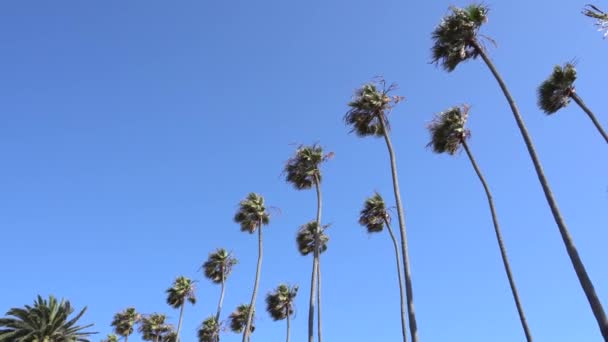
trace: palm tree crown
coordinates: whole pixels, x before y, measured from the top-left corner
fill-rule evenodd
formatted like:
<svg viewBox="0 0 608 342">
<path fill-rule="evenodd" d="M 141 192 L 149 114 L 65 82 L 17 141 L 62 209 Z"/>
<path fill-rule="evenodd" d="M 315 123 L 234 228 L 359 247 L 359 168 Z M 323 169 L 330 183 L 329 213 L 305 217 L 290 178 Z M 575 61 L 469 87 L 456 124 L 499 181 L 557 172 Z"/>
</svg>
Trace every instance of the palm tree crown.
<svg viewBox="0 0 608 342">
<path fill-rule="evenodd" d="M 104 339 L 100 342 L 118 342 L 119 340 L 117 335 L 113 334 L 109 334 L 106 338 L 107 339 Z"/>
<path fill-rule="evenodd" d="M 462 142 L 468 137 L 471 136 L 469 130 L 465 128 L 469 107 L 464 105 L 460 107 L 453 107 L 445 111 L 438 113 L 428 127 L 431 134 L 431 140 L 427 146 L 431 146 L 435 153 L 448 153 L 449 155 L 453 155 L 460 150 Z"/>
<path fill-rule="evenodd" d="M 403 98 L 399 96 L 390 96 L 389 93 L 397 87 L 394 84 L 387 87 L 385 80 L 377 80 L 379 81 L 369 83 L 356 90 L 353 98 L 347 105 L 351 108 L 344 117 L 345 123 L 352 127 L 351 131 L 362 137 L 371 136 L 382 137 L 384 133 L 380 119 L 384 122 L 384 126 L 387 130 L 390 129 L 389 123 L 386 116 L 393 106 L 402 100 Z"/>
<path fill-rule="evenodd" d="M 239 209 L 234 217 L 234 221 L 241 225 L 241 231 L 253 233 L 258 229 L 260 224 L 265 225 L 269 224 L 269 215 L 266 210 L 264 203 L 264 199 L 262 196 L 255 193 L 250 193 L 246 198 L 239 203 Z"/>
<path fill-rule="evenodd" d="M 322 147 L 316 144 L 311 146 L 299 146 L 294 157 L 290 158 L 286 164 L 284 171 L 286 175 L 286 181 L 294 186 L 298 190 L 310 189 L 316 182 L 320 183 L 322 176 L 318 166 L 330 156 L 324 156 Z"/>
<path fill-rule="evenodd" d="M 585 6 L 583 10 L 583 14 L 591 18 L 596 19 L 596 24 L 599 28 L 599 31 L 605 31 L 604 36 L 605 38 L 608 37 L 608 14 L 597 7 L 589 4 Z"/>
<path fill-rule="evenodd" d="M 574 86 L 573 84 L 577 76 L 576 70 L 572 63 L 567 63 L 563 66 L 555 65 L 553 72 L 549 78 L 542 82 L 538 89 L 538 106 L 547 114 L 552 114 L 556 112 L 560 109 L 568 105 L 570 101 L 570 97 L 574 92 Z"/>
<path fill-rule="evenodd" d="M 444 69 L 448 71 L 453 71 L 458 64 L 471 58 L 478 58 L 479 52 L 475 47 L 477 34 L 481 26 L 487 21 L 488 7 L 479 4 L 475 4 L 464 8 L 451 7 L 451 13 L 443 18 L 441 22 L 435 29 L 431 35 L 434 40 L 434 44 L 432 48 L 432 61 L 437 64 L 441 64 Z"/>
<path fill-rule="evenodd" d="M 187 299 L 192 305 L 196 303 L 195 289 L 194 282 L 190 279 L 183 276 L 179 276 L 174 282 L 172 287 L 166 290 L 167 295 L 167 304 L 171 306 L 176 309 L 181 307 Z"/>
<path fill-rule="evenodd" d="M 240 304 L 236 309 L 236 310 L 229 315 L 230 328 L 233 332 L 237 333 L 241 333 L 244 329 L 246 325 L 249 312 L 251 306 L 247 304 Z M 252 332 L 256 329 L 252 321 L 250 331 Z M 253 312 L 253 316 L 255 316 L 255 309 Z"/>
<path fill-rule="evenodd" d="M 82 342 L 89 342 L 89 336 L 96 333 L 83 331 L 92 326 L 93 324 L 82 326 L 76 325 L 77 321 L 83 316 L 87 308 L 84 308 L 71 318 L 68 317 L 75 311 L 69 301 L 63 300 L 59 301 L 53 296 L 49 296 L 48 300 L 38 296 L 33 306 L 25 305 L 25 308 L 12 308 L 5 314 L 8 317 L 0 318 L 0 342 L 33 341 Z"/>
<path fill-rule="evenodd" d="M 219 331 L 220 326 L 217 321 L 215 316 L 210 316 L 204 320 L 201 325 L 198 331 L 198 338 L 199 342 L 214 342 L 218 341 Z"/>
<path fill-rule="evenodd" d="M 383 230 L 386 221 L 390 221 L 390 217 L 387 211 L 385 203 L 381 195 L 376 192 L 373 196 L 369 198 L 365 201 L 363 209 L 360 211 L 359 224 L 365 227 L 369 233 L 381 232 Z"/>
<path fill-rule="evenodd" d="M 117 335 L 125 337 L 130 335 L 133 333 L 135 324 L 136 324 L 142 316 L 138 313 L 137 313 L 135 308 L 129 307 L 123 311 L 115 314 L 113 320 L 111 324 L 114 328 L 114 331 Z"/>
<path fill-rule="evenodd" d="M 307 255 L 314 252 L 315 240 L 315 234 L 316 234 L 318 225 L 316 221 L 310 221 L 299 228 L 296 238 L 296 240 L 299 252 L 303 255 Z M 324 226 L 320 227 L 319 232 L 319 253 L 323 253 L 328 249 L 327 244 L 330 238 L 325 234 L 325 230 L 328 226 Z"/>
<path fill-rule="evenodd" d="M 269 293 L 266 297 L 267 311 L 274 321 L 286 319 L 289 316 L 293 315 L 294 311 L 294 303 L 298 290 L 298 285 L 291 287 L 285 284 L 280 284 L 273 292 Z"/>
<path fill-rule="evenodd" d="M 152 341 L 157 342 L 167 337 L 171 333 L 173 332 L 173 328 L 171 324 L 166 323 L 166 315 L 157 313 L 154 314 L 143 316 L 139 322 L 140 324 L 138 330 L 142 335 L 142 339 L 146 341 Z"/>
<path fill-rule="evenodd" d="M 221 284 L 223 279 L 224 281 L 231 272 L 234 265 L 238 264 L 238 260 L 232 256 L 233 255 L 225 250 L 225 249 L 221 248 L 210 254 L 207 261 L 203 265 L 204 273 L 206 277 L 214 283 Z"/>
</svg>

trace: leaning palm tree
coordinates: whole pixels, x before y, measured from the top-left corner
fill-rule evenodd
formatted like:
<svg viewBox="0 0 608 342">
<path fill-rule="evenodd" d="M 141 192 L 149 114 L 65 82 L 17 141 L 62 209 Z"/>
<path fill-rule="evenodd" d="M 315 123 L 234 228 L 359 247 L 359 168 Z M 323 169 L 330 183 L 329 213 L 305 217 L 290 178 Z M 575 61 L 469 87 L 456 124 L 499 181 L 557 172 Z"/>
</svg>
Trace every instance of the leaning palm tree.
<svg viewBox="0 0 608 342">
<path fill-rule="evenodd" d="M 114 333 L 119 336 L 123 337 L 125 342 L 127 342 L 129 336 L 133 333 L 135 325 L 139 320 L 141 316 L 134 307 L 130 307 L 120 312 L 115 314 L 113 319 L 111 325 L 114 329 Z"/>
<path fill-rule="evenodd" d="M 608 13 L 603 11 L 594 5 L 588 4 L 583 10 L 583 14 L 588 17 L 592 18 L 596 20 L 596 24 L 599 28 L 599 31 L 604 31 L 604 38 L 608 38 Z"/>
<path fill-rule="evenodd" d="M 190 279 L 183 276 L 180 276 L 174 281 L 173 286 L 166 290 L 167 296 L 167 304 L 176 309 L 180 308 L 180 313 L 179 318 L 178 325 L 176 333 L 177 337 L 176 338 L 178 342 L 179 342 L 183 316 L 185 305 L 187 301 L 194 305 L 196 302 L 195 289 L 194 282 Z"/>
<path fill-rule="evenodd" d="M 199 342 L 219 342 L 219 335 L 220 327 L 219 322 L 215 316 L 210 316 L 203 321 L 198 331 L 198 338 Z"/>
<path fill-rule="evenodd" d="M 263 197 L 255 193 L 251 193 L 239 203 L 239 208 L 234 217 L 234 221 L 240 225 L 241 231 L 252 234 L 258 231 L 258 258 L 255 279 L 251 300 L 249 307 L 254 309 L 247 311 L 248 315 L 245 324 L 245 329 L 243 329 L 243 342 L 248 342 L 252 329 L 253 314 L 255 310 L 255 305 L 261 271 L 263 252 L 263 244 L 262 227 L 269 224 L 269 220 L 270 216 L 266 210 Z"/>
<path fill-rule="evenodd" d="M 173 332 L 173 328 L 171 324 L 166 323 L 166 315 L 157 313 L 154 313 L 149 315 L 143 316 L 139 322 L 139 326 L 138 331 L 142 334 L 142 338 L 144 341 L 159 342 L 165 342 L 166 337 Z"/>
<path fill-rule="evenodd" d="M 77 324 L 86 311 L 86 307 L 70 318 L 74 310 L 69 301 L 62 300 L 58 301 L 54 296 L 49 296 L 48 300 L 38 296 L 33 306 L 26 305 L 22 308 L 12 308 L 6 313 L 6 317 L 0 319 L 0 342 L 35 341 L 62 341 L 89 342 L 89 336 L 96 332 L 89 332 L 84 330 L 94 325 L 90 324 L 81 326 Z"/>
<path fill-rule="evenodd" d="M 579 106 L 589 117 L 599 132 L 608 144 L 608 135 L 599 122 L 592 111 L 585 104 L 575 90 L 574 83 L 577 77 L 576 69 L 572 63 L 567 63 L 563 66 L 555 66 L 553 72 L 549 78 L 542 82 L 538 89 L 538 105 L 545 113 L 549 115 L 553 114 L 562 108 L 568 105 L 571 99 L 575 101 Z"/>
<path fill-rule="evenodd" d="M 316 228 L 321 228 L 322 201 L 321 183 L 322 181 L 322 175 L 320 169 L 320 164 L 332 157 L 334 153 L 324 154 L 321 146 L 315 144 L 311 146 L 299 146 L 296 151 L 295 155 L 287 161 L 284 170 L 287 182 L 293 185 L 296 190 L 304 190 L 311 189 L 314 185 L 317 195 L 317 203 Z M 313 342 L 314 318 L 315 299 L 317 302 L 317 324 L 318 342 L 322 342 L 321 298 L 320 277 L 320 251 L 314 247 L 313 256 L 313 264 L 311 278 L 311 285 L 308 322 L 308 341 Z M 318 229 L 314 234 L 314 237 L 317 242 L 312 247 L 320 245 L 319 238 L 321 233 Z"/>
<path fill-rule="evenodd" d="M 384 80 L 380 80 L 365 85 L 356 91 L 353 100 L 348 104 L 350 108 L 344 118 L 345 123 L 353 128 L 350 131 L 361 137 L 383 137 L 387 146 L 390 162 L 392 179 L 401 239 L 401 252 L 403 260 L 404 278 L 406 291 L 407 307 L 410 331 L 412 342 L 418 342 L 418 335 L 413 296 L 413 290 L 408 251 L 406 226 L 399 184 L 395 153 L 389 133 L 390 127 L 387 115 L 396 104 L 404 98 L 397 96 L 390 96 L 390 92 L 396 87 L 392 85 L 387 87 Z M 406 328 L 402 326 L 403 342 L 407 341 Z"/>
<path fill-rule="evenodd" d="M 255 329 L 253 322 L 255 315 L 255 310 L 250 310 L 251 306 L 246 304 L 240 304 L 236 309 L 236 310 L 229 315 L 229 324 L 231 331 L 237 333 L 241 333 L 245 329 L 249 329 L 249 334 L 247 334 L 247 342 L 250 340 L 250 335 Z"/>
<path fill-rule="evenodd" d="M 524 333 L 528 342 L 533 340 L 524 312 L 511 269 L 499 224 L 498 219 L 490 189 L 466 141 L 470 136 L 470 131 L 465 127 L 469 109 L 468 105 L 459 107 L 453 107 L 445 111 L 438 114 L 428 127 L 431 135 L 431 140 L 429 144 L 435 153 L 446 153 L 450 155 L 454 155 L 463 148 L 466 153 L 484 189 L 489 205 L 492 217 L 495 232 L 503 263 Z"/>
<path fill-rule="evenodd" d="M 368 233 L 377 233 L 382 231 L 386 227 L 392 240 L 395 254 L 400 295 L 401 313 L 401 318 L 402 334 L 406 336 L 406 312 L 405 295 L 401 270 L 401 263 L 397 238 L 394 234 L 390 224 L 390 216 L 388 212 L 384 201 L 380 194 L 376 192 L 373 196 L 369 198 L 365 201 L 363 209 L 360 211 L 359 224 L 365 227 Z"/>
<path fill-rule="evenodd" d="M 583 290 L 594 314 L 604 339 L 608 340 L 608 321 L 602 305 L 596 293 L 592 282 L 579 255 L 565 222 L 562 216 L 545 175 L 531 138 L 518 108 L 505 83 L 487 53 L 478 37 L 479 29 L 487 20 L 488 8 L 482 5 L 471 5 L 465 8 L 452 8 L 451 13 L 447 15 L 435 29 L 432 34 L 434 45 L 432 51 L 434 62 L 441 65 L 448 72 L 452 71 L 462 62 L 481 57 L 495 78 L 507 100 L 534 165 L 536 172 L 571 261 Z"/>
<path fill-rule="evenodd" d="M 281 284 L 272 292 L 266 295 L 266 301 L 267 307 L 266 309 L 274 321 L 282 320 L 286 320 L 287 324 L 286 341 L 290 342 L 290 319 L 294 312 L 294 303 L 298 290 L 298 286 L 290 286 L 285 284 Z"/>
<path fill-rule="evenodd" d="M 209 255 L 208 260 L 203 265 L 204 272 L 205 276 L 214 283 L 221 285 L 221 291 L 216 314 L 216 322 L 220 322 L 220 317 L 225 291 L 225 281 L 232 271 L 233 266 L 237 264 L 238 260 L 232 256 L 233 255 L 224 249 L 220 248 Z"/>
<path fill-rule="evenodd" d="M 113 334 L 109 334 L 106 338 L 107 339 L 104 339 L 100 342 L 118 342 L 119 340 L 117 335 Z"/>
</svg>

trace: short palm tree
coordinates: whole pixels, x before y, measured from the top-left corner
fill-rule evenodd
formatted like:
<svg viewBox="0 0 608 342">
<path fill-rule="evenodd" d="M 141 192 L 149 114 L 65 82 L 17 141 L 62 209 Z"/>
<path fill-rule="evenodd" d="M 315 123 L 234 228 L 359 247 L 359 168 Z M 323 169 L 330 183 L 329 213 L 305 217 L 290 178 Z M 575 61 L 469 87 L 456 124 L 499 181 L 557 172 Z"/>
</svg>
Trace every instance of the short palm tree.
<svg viewBox="0 0 608 342">
<path fill-rule="evenodd" d="M 266 296 L 266 302 L 267 306 L 266 309 L 274 321 L 282 320 L 286 320 L 287 324 L 286 341 L 289 342 L 290 338 L 290 319 L 294 312 L 295 303 L 294 303 L 298 290 L 298 286 L 291 286 L 284 284 L 280 284 L 275 290 Z"/>
<path fill-rule="evenodd" d="M 248 316 L 245 321 L 245 327 L 243 330 L 243 342 L 248 342 L 252 329 L 253 316 L 255 309 L 255 305 L 261 272 L 263 253 L 263 242 L 262 227 L 269 224 L 270 217 L 265 206 L 263 197 L 255 193 L 251 193 L 239 203 L 239 208 L 234 217 L 234 221 L 240 225 L 241 231 L 252 234 L 258 231 L 258 258 L 255 278 L 251 301 L 248 307 L 254 308 L 251 310 L 247 310 Z"/>
<path fill-rule="evenodd" d="M 219 322 L 215 316 L 210 316 L 203 321 L 198 331 L 198 338 L 199 342 L 219 342 L 219 336 L 220 326 Z"/>
<path fill-rule="evenodd" d="M 383 137 L 389 154 L 392 179 L 401 239 L 401 252 L 403 261 L 404 277 L 406 292 L 408 318 L 412 342 L 418 342 L 418 335 L 416 318 L 413 297 L 413 290 L 408 251 L 407 236 L 404 212 L 401 197 L 395 153 L 390 136 L 390 125 L 387 117 L 393 107 L 404 98 L 397 96 L 391 96 L 390 92 L 395 89 L 395 85 L 387 86 L 385 80 L 380 80 L 366 84 L 356 91 L 352 100 L 348 105 L 350 109 L 343 118 L 345 122 L 358 137 Z M 402 325 L 402 338 L 404 342 L 407 340 L 406 327 Z"/>
<path fill-rule="evenodd" d="M 574 83 L 577 77 L 576 69 L 572 63 L 567 63 L 563 66 L 555 66 L 553 72 L 549 78 L 542 82 L 538 89 L 538 105 L 545 113 L 549 115 L 553 114 L 562 108 L 568 105 L 571 99 L 575 101 L 579 106 L 589 117 L 599 132 L 608 144 L 608 135 L 599 122 L 592 111 L 585 104 L 575 90 Z"/>
<path fill-rule="evenodd" d="M 127 342 L 129 336 L 133 333 L 135 325 L 139 320 L 141 316 L 134 307 L 130 307 L 120 312 L 115 314 L 111 324 L 114 329 L 114 333 L 119 336 L 124 337 L 124 341 Z"/>
<path fill-rule="evenodd" d="M 224 297 L 225 289 L 225 281 L 232 271 L 233 266 L 237 264 L 238 260 L 232 256 L 232 254 L 223 249 L 221 248 L 210 254 L 207 260 L 203 265 L 205 277 L 212 281 L 213 283 L 221 285 L 221 291 L 216 314 L 216 322 L 220 322 L 220 315 Z"/>
<path fill-rule="evenodd" d="M 194 282 L 190 279 L 183 276 L 180 276 L 174 281 L 173 286 L 166 290 L 167 296 L 167 304 L 176 309 L 180 308 L 180 312 L 177 330 L 176 333 L 177 337 L 176 338 L 178 342 L 180 339 L 180 334 L 182 323 L 184 310 L 186 302 L 187 301 L 194 305 L 196 303 L 195 288 Z"/>
<path fill-rule="evenodd" d="M 96 332 L 89 332 L 84 330 L 94 325 L 90 324 L 81 326 L 77 324 L 87 310 L 86 306 L 74 316 L 70 317 L 74 310 L 69 301 L 62 300 L 58 301 L 54 296 L 49 296 L 48 300 L 38 296 L 33 305 L 34 306 L 26 305 L 22 308 L 12 308 L 6 313 L 6 317 L 0 319 L 0 342 L 51 341 L 62 341 L 89 342 L 89 336 Z"/>
<path fill-rule="evenodd" d="M 321 189 L 322 175 L 320 169 L 320 164 L 332 157 L 333 153 L 324 154 L 321 146 L 315 144 L 310 146 L 303 145 L 298 147 L 294 156 L 287 161 L 284 170 L 287 182 L 293 185 L 296 190 L 304 190 L 311 189 L 314 185 L 317 196 L 317 207 L 316 224 L 314 227 L 321 228 L 322 202 L 322 194 Z M 320 276 L 320 251 L 314 248 L 313 255 L 313 264 L 311 278 L 311 285 L 308 322 L 308 341 L 313 342 L 314 318 L 315 299 L 317 303 L 317 324 L 318 342 L 322 341 L 321 299 Z M 314 234 L 314 239 L 319 239 L 321 233 L 319 229 Z M 312 246 L 322 245 L 317 243 Z"/>
<path fill-rule="evenodd" d="M 109 334 L 106 338 L 107 339 L 104 339 L 100 342 L 118 342 L 119 340 L 117 335 L 113 334 Z"/>
<path fill-rule="evenodd" d="M 173 332 L 173 326 L 167 323 L 166 322 L 166 315 L 157 313 L 153 313 L 153 314 L 142 316 L 139 322 L 139 326 L 138 331 L 142 334 L 142 338 L 144 341 L 159 342 L 166 342 L 167 337 Z"/>
<path fill-rule="evenodd" d="M 401 269 L 401 263 L 397 238 L 394 234 L 390 224 L 390 216 L 388 212 L 384 201 L 381 195 L 376 192 L 372 197 L 368 198 L 365 202 L 362 210 L 360 211 L 359 224 L 366 228 L 368 233 L 377 233 L 382 231 L 386 227 L 392 240 L 395 254 L 400 295 L 402 329 L 406 328 L 406 311 L 405 294 Z M 405 336 L 406 332 L 403 329 L 401 333 Z"/>
<path fill-rule="evenodd" d="M 605 31 L 604 38 L 608 37 L 608 14 L 597 7 L 589 4 L 585 6 L 583 10 L 583 14 L 588 17 L 592 18 L 596 20 L 596 24 L 599 28 L 599 31 Z"/>
<path fill-rule="evenodd" d="M 232 332 L 239 333 L 248 328 L 251 334 L 255 329 L 253 322 L 255 315 L 255 310 L 250 310 L 251 306 L 244 304 L 240 304 L 229 316 L 229 325 Z M 247 334 L 247 342 L 249 342 L 250 338 L 250 334 Z"/>
<path fill-rule="evenodd" d="M 481 27 L 487 20 L 488 8 L 482 5 L 471 5 L 465 8 L 459 8 L 453 7 L 450 14 L 443 18 L 441 22 L 432 33 L 434 43 L 432 51 L 434 62 L 441 65 L 446 71 L 452 71 L 462 62 L 481 57 L 498 83 L 510 107 L 517 125 L 524 140 L 546 198 L 577 276 L 597 321 L 604 339 L 608 340 L 608 321 L 602 305 L 597 295 L 592 282 L 579 255 L 569 231 L 560 211 L 545 175 L 534 145 L 518 108 L 504 81 L 491 60 L 478 38 L 478 34 Z"/>
<path fill-rule="evenodd" d="M 431 140 L 429 144 L 435 153 L 446 153 L 450 155 L 454 155 L 462 149 L 464 149 L 485 191 L 492 217 L 495 232 L 503 263 L 522 326 L 526 338 L 529 342 L 533 340 L 524 312 L 512 273 L 500 227 L 492 195 L 489 187 L 467 143 L 467 139 L 471 136 L 469 130 L 465 127 L 469 109 L 468 105 L 459 107 L 452 107 L 445 111 L 438 114 L 429 126 L 429 130 L 431 135 Z"/>
</svg>

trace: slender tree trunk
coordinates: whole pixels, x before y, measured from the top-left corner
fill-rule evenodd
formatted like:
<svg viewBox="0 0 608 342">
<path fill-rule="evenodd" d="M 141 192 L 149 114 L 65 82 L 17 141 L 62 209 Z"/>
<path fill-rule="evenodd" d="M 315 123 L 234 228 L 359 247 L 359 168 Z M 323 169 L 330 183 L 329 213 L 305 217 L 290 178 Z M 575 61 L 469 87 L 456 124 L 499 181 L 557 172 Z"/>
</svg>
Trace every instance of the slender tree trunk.
<svg viewBox="0 0 608 342">
<path fill-rule="evenodd" d="M 396 262 L 399 287 L 400 295 L 400 300 L 402 335 L 404 341 L 408 340 L 407 339 L 407 331 L 406 310 L 405 293 L 403 283 L 403 278 L 401 270 L 401 263 L 399 251 L 398 242 L 390 225 L 389 221 L 385 217 L 384 222 L 392 240 L 395 253 Z"/>
<path fill-rule="evenodd" d="M 180 334 L 182 323 L 183 315 L 186 302 L 184 298 L 184 303 L 181 305 L 179 318 L 178 325 L 176 333 L 177 337 L 177 342 L 180 342 Z"/>
<path fill-rule="evenodd" d="M 218 305 L 216 316 L 216 326 L 219 330 L 219 326 L 221 310 L 223 305 L 223 301 L 225 292 L 225 280 L 224 269 L 223 267 L 222 271 L 221 292 L 219 300 Z M 219 332 L 218 332 L 216 337 L 215 340 L 217 342 L 219 341 Z"/>
<path fill-rule="evenodd" d="M 528 342 L 532 342 L 533 340 L 524 312 L 512 273 L 499 224 L 494 202 L 489 187 L 468 146 L 465 140 L 463 139 L 462 144 L 477 175 L 484 188 L 490 208 L 495 232 L 501 255 L 504 267 L 506 272 L 513 297 L 518 311 L 521 324 Z"/>
<path fill-rule="evenodd" d="M 408 253 L 407 238 L 405 219 L 401 200 L 396 162 L 396 158 L 394 152 L 388 129 L 385 124 L 383 116 L 379 118 L 379 119 L 383 132 L 390 159 L 391 169 L 395 199 L 397 207 L 398 218 L 401 238 L 401 246 L 403 262 L 406 291 L 408 315 L 410 331 L 412 342 L 418 342 L 418 334 L 415 313 L 411 275 L 409 257 Z"/>
<path fill-rule="evenodd" d="M 596 319 L 604 340 L 608 341 L 608 321 L 602 305 L 596 293 L 592 282 L 579 255 L 565 222 L 562 216 L 545 175 L 531 138 L 520 114 L 515 102 L 502 78 L 482 47 L 476 41 L 472 41 L 473 45 L 488 67 L 499 84 L 509 104 L 526 145 L 545 195 L 562 238 L 574 269 Z"/>
<path fill-rule="evenodd" d="M 315 238 L 314 255 L 316 259 L 317 287 L 317 326 L 318 342 L 322 342 L 322 333 L 321 310 L 321 296 L 320 263 L 320 235 L 322 231 L 321 223 L 322 207 L 322 195 L 321 191 L 320 182 L 318 177 L 315 173 L 314 180 L 317 198 L 316 232 L 315 234 Z"/>
<path fill-rule="evenodd" d="M 128 335 L 123 336 L 125 337 L 125 341 L 123 342 L 128 342 Z"/>
<path fill-rule="evenodd" d="M 258 258 L 255 278 L 254 287 L 251 300 L 247 318 L 247 322 L 243 334 L 242 342 L 248 342 L 250 338 L 251 331 L 250 331 L 252 323 L 253 315 L 255 309 L 255 305 L 259 283 L 259 278 L 260 278 L 262 262 L 263 254 L 263 249 L 262 226 L 262 220 L 260 219 L 258 226 Z"/>
<path fill-rule="evenodd" d="M 570 96 L 589 117 L 599 132 L 603 137 L 608 144 L 608 135 L 601 125 L 600 123 L 593 113 L 585 104 L 579 96 L 574 92 L 572 92 Z"/>
<path fill-rule="evenodd" d="M 316 294 L 316 287 L 317 283 L 316 279 L 317 275 L 317 258 L 313 258 L 313 264 L 311 278 L 311 288 L 309 305 L 308 320 L 308 342 L 314 342 L 314 314 Z"/>
<path fill-rule="evenodd" d="M 321 273 L 320 252 L 319 254 L 319 259 L 317 265 L 317 324 L 318 342 L 322 342 L 322 329 L 321 308 Z"/>
<path fill-rule="evenodd" d="M 290 315 L 288 311 L 286 319 L 287 327 L 286 338 L 286 342 L 290 342 Z"/>
</svg>

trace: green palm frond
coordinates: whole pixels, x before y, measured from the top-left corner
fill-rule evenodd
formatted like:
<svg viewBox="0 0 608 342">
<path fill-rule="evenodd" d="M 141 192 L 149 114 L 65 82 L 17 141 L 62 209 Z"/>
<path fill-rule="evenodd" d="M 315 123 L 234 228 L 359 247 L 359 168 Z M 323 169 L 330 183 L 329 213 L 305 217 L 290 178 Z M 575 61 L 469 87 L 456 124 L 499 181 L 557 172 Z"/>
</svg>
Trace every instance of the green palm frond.
<svg viewBox="0 0 608 342">
<path fill-rule="evenodd" d="M 556 112 L 560 109 L 567 106 L 570 101 L 570 97 L 574 92 L 574 82 L 577 76 L 576 69 L 572 63 L 567 63 L 562 66 L 556 65 L 553 70 L 552 74 L 546 80 L 542 82 L 537 91 L 538 99 L 538 106 L 547 114 L 552 114 Z"/>
<path fill-rule="evenodd" d="M 133 333 L 135 325 L 139 320 L 141 316 L 133 307 L 129 307 L 121 312 L 115 314 L 111 324 L 112 327 L 114 327 L 114 332 L 118 335 L 124 337 L 129 336 Z"/>
<path fill-rule="evenodd" d="M 139 326 L 138 330 L 142 335 L 142 339 L 146 341 L 156 341 L 157 339 L 161 339 L 165 337 L 174 331 L 173 326 L 167 323 L 166 322 L 166 315 L 157 313 L 154 313 L 149 315 L 143 316 L 139 322 Z"/>
<path fill-rule="evenodd" d="M 229 276 L 232 271 L 233 266 L 237 264 L 238 260 L 232 256 L 232 253 L 227 252 L 225 249 L 221 248 L 208 255 L 208 260 L 204 263 L 202 267 L 204 271 L 205 276 L 214 283 L 219 284 Z"/>
<path fill-rule="evenodd" d="M 100 342 L 118 342 L 119 340 L 117 335 L 113 334 L 109 334 L 106 338 L 107 339 L 104 339 Z"/>
<path fill-rule="evenodd" d="M 166 290 L 167 296 L 167 304 L 171 306 L 176 309 L 181 307 L 187 299 L 191 304 L 196 304 L 195 287 L 194 282 L 190 279 L 183 276 L 180 276 L 174 281 L 173 286 Z"/>
<path fill-rule="evenodd" d="M 368 198 L 365 202 L 362 210 L 360 211 L 359 224 L 365 227 L 369 233 L 381 232 L 385 225 L 385 220 L 390 222 L 390 215 L 388 214 L 386 206 L 384 201 L 380 194 L 376 192 L 373 196 Z"/>
<path fill-rule="evenodd" d="M 428 126 L 429 131 L 431 135 L 431 140 L 427 145 L 432 147 L 432 148 L 435 153 L 448 153 L 449 155 L 453 155 L 458 152 L 464 139 L 470 136 L 469 130 L 465 128 L 466 121 L 468 116 L 469 107 L 465 105 L 450 108 L 437 114 L 433 120 Z"/>
<path fill-rule="evenodd" d="M 302 145 L 298 147 L 294 156 L 288 160 L 285 166 L 284 171 L 286 175 L 286 181 L 294 186 L 297 190 L 310 189 L 315 183 L 317 180 L 321 184 L 322 176 L 319 167 L 321 163 L 328 159 L 333 154 L 324 155 L 322 147 L 315 144 L 316 145 L 306 146 Z"/>
<path fill-rule="evenodd" d="M 293 315 L 295 306 L 294 303 L 299 288 L 297 285 L 291 287 L 285 284 L 280 284 L 275 290 L 266 296 L 266 309 L 274 321 L 286 319 L 289 316 Z"/>
<path fill-rule="evenodd" d="M 264 203 L 264 199 L 262 196 L 255 193 L 250 193 L 244 200 L 240 201 L 238 210 L 234 217 L 234 221 L 240 225 L 241 231 L 253 233 L 258 229 L 260 224 L 265 225 L 269 224 L 269 219 L 270 217 L 266 210 Z"/>
<path fill-rule="evenodd" d="M 228 319 L 231 331 L 238 333 L 242 333 L 246 325 L 249 312 L 251 306 L 247 304 L 242 304 L 237 307 L 235 311 L 230 314 Z M 252 333 L 256 329 L 252 322 L 250 329 Z M 254 311 L 252 317 L 255 317 L 255 311 Z"/>
<path fill-rule="evenodd" d="M 327 245 L 329 238 L 325 233 L 325 229 L 329 226 L 327 225 L 320 227 L 322 229 L 317 229 L 317 225 L 316 221 L 311 221 L 299 227 L 296 239 L 297 246 L 299 252 L 303 255 L 308 255 L 314 251 L 315 243 L 315 236 L 318 230 L 319 236 L 318 238 L 319 242 L 319 252 L 322 253 L 326 251 L 328 247 Z"/>
<path fill-rule="evenodd" d="M 604 38 L 608 37 L 608 14 L 597 7 L 593 5 L 589 4 L 584 7 L 583 12 L 584 15 L 591 18 L 596 19 L 596 24 L 599 28 L 599 31 L 605 31 Z"/>
<path fill-rule="evenodd" d="M 210 316 L 204 320 L 198 330 L 198 338 L 199 342 L 217 342 L 220 330 L 220 326 L 217 321 L 215 316 Z"/>
<path fill-rule="evenodd" d="M 388 131 L 390 128 L 387 116 L 391 109 L 404 98 L 397 96 L 389 96 L 390 92 L 396 88 L 394 84 L 387 86 L 385 81 L 381 79 L 367 84 L 356 90 L 352 100 L 347 104 L 350 108 L 344 117 L 345 123 L 351 127 L 351 131 L 361 137 L 370 136 L 382 137 L 384 133 L 381 122 L 384 121 L 384 126 Z"/>
</svg>

